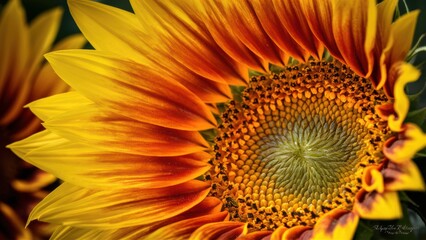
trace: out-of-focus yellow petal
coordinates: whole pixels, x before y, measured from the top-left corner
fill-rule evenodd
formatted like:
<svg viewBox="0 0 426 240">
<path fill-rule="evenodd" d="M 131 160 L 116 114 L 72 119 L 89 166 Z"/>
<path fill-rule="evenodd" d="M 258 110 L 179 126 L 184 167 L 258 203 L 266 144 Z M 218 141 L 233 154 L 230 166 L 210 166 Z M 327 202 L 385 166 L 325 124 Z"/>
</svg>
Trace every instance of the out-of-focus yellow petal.
<svg viewBox="0 0 426 240">
<path fill-rule="evenodd" d="M 13 236 L 8 236 L 0 235 L 0 237 L 14 237 L 14 239 L 19 240 L 26 240 L 31 239 L 33 238 L 31 232 L 27 229 L 25 228 L 24 224 L 21 219 L 13 209 L 4 203 L 0 201 L 0 220 L 2 220 L 2 224 L 4 224 L 9 227 L 8 232 Z"/>
<path fill-rule="evenodd" d="M 316 224 L 313 231 L 313 240 L 328 240 L 326 239 L 335 240 L 352 239 L 355 232 L 358 224 L 359 218 L 355 213 L 340 209 L 334 209 L 327 213 L 322 216 L 321 217 Z"/>
<path fill-rule="evenodd" d="M 389 115 L 388 120 L 389 128 L 393 131 L 400 132 L 404 121 L 409 110 L 409 100 L 406 94 L 405 89 L 406 84 L 417 80 L 420 76 L 420 71 L 413 66 L 407 63 L 402 63 L 398 66 L 394 66 L 399 69 L 397 70 L 399 76 L 395 83 L 393 92 L 395 97 L 394 104 L 394 110 L 397 115 Z"/>
<path fill-rule="evenodd" d="M 131 61 L 98 51 L 88 50 L 73 50 L 53 53 L 45 55 L 58 75 L 75 89 L 93 101 L 107 107 L 113 112 L 141 121 L 165 127 L 184 130 L 202 130 L 211 128 L 216 125 L 216 120 L 207 107 L 196 95 L 167 75 Z"/>
<path fill-rule="evenodd" d="M 209 147 L 208 143 L 204 140 L 199 132 L 184 131 L 166 128 L 150 124 L 137 121 L 118 115 L 96 105 L 92 104 L 82 109 L 76 109 L 65 112 L 54 117 L 43 123 L 45 127 L 58 135 L 75 142 L 92 145 L 93 147 L 106 150 L 140 155 L 155 156 L 174 156 L 192 153 L 204 150 Z"/>
<path fill-rule="evenodd" d="M 414 157 L 416 153 L 426 147 L 426 135 L 416 124 L 407 123 L 402 126 L 402 131 L 398 137 L 392 137 L 386 141 L 384 145 L 383 152 L 386 157 L 392 161 L 397 163 L 401 163 L 409 161 Z"/>
<path fill-rule="evenodd" d="M 398 197 L 398 193 L 393 191 L 389 192 L 386 191 L 383 193 L 372 192 L 368 193 L 362 189 L 357 195 L 353 209 L 361 218 L 368 219 L 377 219 L 387 220 L 396 219 L 402 217 L 402 211 Z"/>
<path fill-rule="evenodd" d="M 0 110 L 0 125 L 7 125 L 17 117 L 26 101 L 30 88 L 31 84 L 29 80 L 30 76 L 26 68 L 29 63 L 29 31 L 26 22 L 25 13 L 20 1 L 9 1 L 2 11 L 0 18 L 0 32 L 2 35 L 0 38 L 0 87 L 1 105 L 5 107 Z"/>
<path fill-rule="evenodd" d="M 398 164 L 398 163 L 389 162 L 388 166 L 384 169 L 382 173 L 386 183 L 385 188 L 389 191 L 398 191 L 402 190 L 417 191 L 425 191 L 425 186 L 424 181 L 421 173 L 416 164 L 412 161 L 408 161 L 403 163 Z"/>
<path fill-rule="evenodd" d="M 45 198 L 34 208 L 29 217 L 29 221 L 37 219 L 48 222 L 60 224 L 68 226 L 101 228 L 105 229 L 112 228 L 119 228 L 147 224 L 169 218 L 177 215 L 191 208 L 202 201 L 206 196 L 209 190 L 209 185 L 196 180 L 167 188 L 149 189 L 106 190 L 104 191 L 92 190 L 75 186 L 65 182 Z"/>
<path fill-rule="evenodd" d="M 345 0 L 332 0 L 333 10 L 333 14 L 332 29 L 337 46 L 343 58 L 345 63 L 349 65 L 354 72 L 361 76 L 369 76 L 372 70 L 373 58 L 372 52 L 374 45 L 376 28 L 377 12 L 375 1 L 373 0 L 347 1 Z"/>
</svg>

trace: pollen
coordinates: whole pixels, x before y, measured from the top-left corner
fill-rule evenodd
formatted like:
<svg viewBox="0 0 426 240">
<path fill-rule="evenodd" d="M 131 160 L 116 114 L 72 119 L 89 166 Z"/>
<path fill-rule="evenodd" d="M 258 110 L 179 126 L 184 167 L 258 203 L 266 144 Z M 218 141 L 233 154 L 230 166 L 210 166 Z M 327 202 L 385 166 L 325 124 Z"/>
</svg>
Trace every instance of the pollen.
<svg viewBox="0 0 426 240">
<path fill-rule="evenodd" d="M 351 210 L 356 193 L 361 189 L 361 178 L 366 167 L 379 164 L 383 161 L 382 144 L 391 134 L 386 122 L 375 113 L 375 106 L 388 101 L 384 93 L 380 91 L 376 91 L 367 79 L 357 76 L 347 67 L 337 62 L 309 62 L 264 75 L 253 77 L 243 93 L 241 101 L 231 101 L 223 112 L 215 143 L 215 156 L 211 161 L 213 166 L 206 176 L 214 186 L 210 194 L 222 200 L 224 210 L 229 211 L 231 221 L 246 222 L 252 230 L 273 230 L 280 226 L 291 227 L 300 225 L 313 226 L 321 215 L 335 208 Z"/>
</svg>

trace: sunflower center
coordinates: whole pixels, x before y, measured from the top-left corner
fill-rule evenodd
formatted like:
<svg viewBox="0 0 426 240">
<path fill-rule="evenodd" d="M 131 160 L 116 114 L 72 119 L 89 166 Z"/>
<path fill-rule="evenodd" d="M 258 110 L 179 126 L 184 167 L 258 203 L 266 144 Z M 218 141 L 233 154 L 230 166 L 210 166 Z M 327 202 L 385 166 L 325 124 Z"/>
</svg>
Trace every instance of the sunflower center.
<svg viewBox="0 0 426 240">
<path fill-rule="evenodd" d="M 383 142 L 389 135 L 386 122 L 382 121 L 374 112 L 374 106 L 388 101 L 384 94 L 376 91 L 367 80 L 356 75 L 343 64 L 327 62 L 311 62 L 307 64 L 289 67 L 281 72 L 252 78 L 248 86 L 242 94 L 242 102 L 231 101 L 222 115 L 222 122 L 218 129 L 218 134 L 215 140 L 215 156 L 211 161 L 213 167 L 205 177 L 212 182 L 211 195 L 223 200 L 224 206 L 230 213 L 232 220 L 247 222 L 252 229 L 274 229 L 279 226 L 314 225 L 319 216 L 334 208 L 351 209 L 355 195 L 361 187 L 361 177 L 366 166 L 379 163 L 382 159 L 381 151 Z"/>
</svg>

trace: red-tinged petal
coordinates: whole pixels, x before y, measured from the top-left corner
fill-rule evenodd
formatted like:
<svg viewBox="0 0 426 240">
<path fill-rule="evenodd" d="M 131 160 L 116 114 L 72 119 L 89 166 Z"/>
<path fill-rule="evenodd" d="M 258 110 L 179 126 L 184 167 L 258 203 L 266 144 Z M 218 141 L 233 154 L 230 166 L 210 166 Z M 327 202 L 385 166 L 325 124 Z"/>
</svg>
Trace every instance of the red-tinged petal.
<svg viewBox="0 0 426 240">
<path fill-rule="evenodd" d="M 234 32 L 231 26 L 228 22 L 224 17 L 223 8 L 220 2 L 206 1 L 204 5 L 205 16 L 207 20 L 205 22 L 206 26 L 217 44 L 230 56 L 237 61 L 245 64 L 249 67 L 255 70 L 260 71 L 266 71 L 268 68 L 268 63 L 260 57 L 251 51 L 244 43 L 239 40 L 237 35 Z"/>
<path fill-rule="evenodd" d="M 332 240 L 337 239 L 341 240 L 346 239 L 352 239 L 356 230 L 359 220 L 359 216 L 355 213 L 340 209 L 334 209 L 322 216 L 316 224 L 313 231 L 313 240 L 324 240 L 328 239 Z"/>
<path fill-rule="evenodd" d="M 287 229 L 284 233 L 282 237 L 282 239 L 289 240 L 295 239 L 302 240 L 307 240 L 312 238 L 312 235 L 313 231 L 311 227 L 305 226 L 297 226 Z"/>
<path fill-rule="evenodd" d="M 307 19 L 303 10 L 303 5 L 302 1 L 273 1 L 273 4 L 276 10 L 282 17 L 279 18 L 282 24 L 297 43 L 303 47 L 307 51 L 316 59 L 321 59 L 324 49 L 324 47 L 319 41 L 313 34 L 309 27 Z"/>
<path fill-rule="evenodd" d="M 376 112 L 382 119 L 387 120 L 390 115 L 395 114 L 393 103 L 388 103 L 378 106 L 375 107 Z"/>
<path fill-rule="evenodd" d="M 416 81 L 420 76 L 420 71 L 413 66 L 407 63 L 401 63 L 394 66 L 394 71 L 397 71 L 398 78 L 397 78 L 394 86 L 393 87 L 393 91 L 395 99 L 394 102 L 394 108 L 395 114 L 390 115 L 388 118 L 388 122 L 389 128 L 393 131 L 400 132 L 404 121 L 409 110 L 409 100 L 405 91 L 405 87 L 408 83 Z M 391 78 L 388 79 L 391 80 Z"/>
<path fill-rule="evenodd" d="M 296 59 L 302 62 L 307 61 L 311 54 L 302 47 L 299 44 L 290 34 L 284 26 L 281 21 L 282 13 L 277 10 L 273 7 L 273 2 L 269 0 L 268 2 L 264 1 L 257 0 L 251 2 L 258 18 L 263 28 L 268 35 L 279 48 L 284 52 Z M 283 62 L 286 63 L 286 61 Z"/>
<path fill-rule="evenodd" d="M 266 238 L 272 234 L 272 231 L 269 231 L 263 230 L 261 231 L 257 231 L 249 233 L 244 234 L 236 239 L 239 240 L 262 240 Z M 224 240 L 227 238 L 223 238 Z M 228 239 L 230 239 L 229 237 Z"/>
<path fill-rule="evenodd" d="M 146 236 L 146 239 L 174 239 L 178 240 L 179 239 L 184 240 L 188 239 L 193 232 L 198 228 L 207 224 L 216 222 L 220 222 L 224 220 L 228 214 L 227 212 L 221 212 L 189 219 L 183 220 L 166 226 L 161 228 Z M 228 239 L 235 239 L 233 238 L 225 238 Z M 217 240 L 221 239 L 220 236 Z"/>
<path fill-rule="evenodd" d="M 333 0 L 333 16 L 332 27 L 337 46 L 346 64 L 350 66 L 353 71 L 359 75 L 368 77 L 370 75 L 373 68 L 373 57 L 372 52 L 374 45 L 376 29 L 377 11 L 374 0 L 347 1 L 343 0 Z"/>
<path fill-rule="evenodd" d="M 194 179 L 207 171 L 210 167 L 206 162 L 209 158 L 200 158 L 196 154 L 172 157 L 153 157 L 121 153 L 106 151 L 69 141 L 52 133 L 50 134 L 57 137 L 52 137 L 51 141 L 43 145 L 34 143 L 42 141 L 47 137 L 43 134 L 37 134 L 25 140 L 16 143 L 12 145 L 13 151 L 17 152 L 28 162 L 43 170 L 47 171 L 68 182 L 79 186 L 98 189 L 157 188 L 165 187 L 179 184 Z"/>
<path fill-rule="evenodd" d="M 31 77 L 26 69 L 29 63 L 29 32 L 25 17 L 25 13 L 20 1 L 10 1 L 2 10 L 0 18 L 0 32 L 2 35 L 0 38 L 0 101 L 2 107 L 0 109 L 0 125 L 6 125 L 14 121 L 21 111 L 23 106 L 26 102 L 30 90 L 31 82 L 29 81 Z"/>
<path fill-rule="evenodd" d="M 423 178 L 421 172 L 413 161 L 406 161 L 408 162 L 398 164 L 398 163 L 389 162 L 386 168 L 383 169 L 382 172 L 385 183 L 385 189 L 389 191 L 409 190 L 410 191 L 425 191 L 425 186 Z"/>
<path fill-rule="evenodd" d="M 184 130 L 201 130 L 213 127 L 216 123 L 214 117 L 204 103 L 194 94 L 173 79 L 149 68 L 111 55 L 89 50 L 73 50 L 53 53 L 45 55 L 57 74 L 75 89 L 93 101 L 110 108 L 114 112 L 141 121 L 161 126 Z"/>
<path fill-rule="evenodd" d="M 383 176 L 380 170 L 381 170 L 382 166 L 368 166 L 364 171 L 364 173 L 362 179 L 362 187 L 368 192 L 376 191 L 379 193 L 383 193 L 384 191 L 384 181 Z"/>
<path fill-rule="evenodd" d="M 86 106 L 84 109 L 74 109 L 58 115 L 50 119 L 43 124 L 46 128 L 58 135 L 75 142 L 87 144 L 99 149 L 103 149 L 107 151 L 119 152 L 131 154 L 151 156 L 175 156 L 188 154 L 204 150 L 209 147 L 208 143 L 204 140 L 199 132 L 183 131 L 166 128 L 133 120 L 110 112 L 94 104 Z"/>
<path fill-rule="evenodd" d="M 227 1 L 223 2 L 215 2 L 215 3 L 219 9 L 223 9 L 224 18 L 228 21 L 234 33 L 238 38 L 242 42 L 253 52 L 261 58 L 276 64 L 284 64 L 284 55 L 269 37 L 262 26 L 256 14 L 252 5 L 249 1 Z"/>
<path fill-rule="evenodd" d="M 222 222 L 206 224 L 199 228 L 194 232 L 192 234 L 190 238 L 188 239 L 193 240 L 214 240 L 221 236 L 221 235 L 231 231 L 235 229 L 239 228 L 245 224 L 241 222 L 235 222 L 225 221 L 227 222 Z"/>
<path fill-rule="evenodd" d="M 196 73 L 211 80 L 221 83 L 238 84 L 245 84 L 246 70 L 241 64 L 233 60 L 224 52 L 220 48 L 211 37 L 203 22 L 197 4 L 190 4 L 186 1 L 170 1 L 165 4 L 160 1 L 154 1 L 131 1 L 132 6 L 142 25 L 149 34 L 149 44 L 158 47 L 154 50 L 164 52 L 164 56 L 172 57 L 182 64 Z M 172 55 L 168 54 L 173 51 Z"/>
<path fill-rule="evenodd" d="M 166 188 L 150 189 L 105 190 L 105 191 L 87 189 L 64 183 L 45 198 L 34 208 L 29 217 L 30 221 L 35 219 L 68 226 L 99 228 L 120 228 L 146 224 L 170 218 L 188 210 L 202 201 L 208 193 L 210 185 L 199 181 L 192 181 L 186 183 Z"/>
<path fill-rule="evenodd" d="M 302 6 L 305 14 L 306 14 L 307 21 L 313 34 L 320 40 L 330 53 L 333 57 L 343 62 L 343 58 L 338 47 L 332 31 L 330 31 L 330 26 L 332 26 L 332 15 L 333 9 L 331 0 L 318 1 L 314 0 L 307 0 L 302 2 Z"/>
<path fill-rule="evenodd" d="M 147 237 L 149 234 L 155 232 L 156 230 L 178 222 L 196 218 L 202 221 L 202 216 L 204 220 L 211 219 L 211 220 L 222 215 L 226 217 L 227 213 L 226 212 L 222 213 L 220 211 L 222 204 L 220 200 L 216 198 L 211 197 L 207 197 L 201 202 L 189 210 L 174 217 L 144 225 L 140 225 L 129 227 L 114 229 L 107 231 L 98 232 L 98 235 L 96 239 L 153 239 Z M 153 238 L 156 240 L 160 238 Z M 93 237 L 88 239 L 94 239 Z"/>
<path fill-rule="evenodd" d="M 400 218 L 402 215 L 402 211 L 399 200 L 398 193 L 396 192 L 386 192 L 382 193 L 372 192 L 369 193 L 362 189 L 356 196 L 355 203 L 353 209 L 361 218 L 378 220 L 376 219 L 388 220 Z"/>
<path fill-rule="evenodd" d="M 392 161 L 396 163 L 401 163 L 409 161 L 414 157 L 416 153 L 426 147 L 426 134 L 416 125 L 409 123 L 407 123 L 402 126 L 402 131 L 398 137 L 392 137 L 386 141 L 384 145 L 383 152 L 386 157 Z"/>
</svg>

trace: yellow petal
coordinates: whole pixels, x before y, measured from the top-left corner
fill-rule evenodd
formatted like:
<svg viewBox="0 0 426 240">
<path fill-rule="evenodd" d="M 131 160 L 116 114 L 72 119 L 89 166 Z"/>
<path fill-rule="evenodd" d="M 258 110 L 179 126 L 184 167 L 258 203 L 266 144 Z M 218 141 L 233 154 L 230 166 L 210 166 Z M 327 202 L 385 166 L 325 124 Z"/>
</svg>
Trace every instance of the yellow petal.
<svg viewBox="0 0 426 240">
<path fill-rule="evenodd" d="M 369 76 L 372 70 L 373 59 L 372 52 L 374 46 L 377 15 L 377 11 L 374 0 L 347 1 L 345 0 L 333 0 L 333 16 L 332 27 L 337 46 L 346 64 L 349 65 L 354 72 L 361 76 Z"/>
<path fill-rule="evenodd" d="M 75 91 L 70 92 L 59 94 L 38 100 L 31 103 L 27 105 L 34 114 L 43 121 L 47 121 L 50 119 L 55 117 L 60 114 L 70 110 L 75 109 L 83 108 L 94 103 Z"/>
<path fill-rule="evenodd" d="M 52 240 L 75 239 L 84 240 L 98 240 L 104 239 L 111 234 L 111 233 L 115 231 L 111 229 L 99 229 L 85 228 L 81 228 L 66 226 L 58 226 L 53 233 L 50 238 Z"/>
<path fill-rule="evenodd" d="M 71 13 L 80 30 L 95 49 L 109 51 L 128 58 L 141 61 L 146 61 L 146 57 L 144 57 L 146 48 L 143 42 L 144 35 L 141 31 L 141 26 L 135 15 L 129 12 L 113 7 L 92 1 L 73 0 L 69 0 L 68 3 Z"/>
<path fill-rule="evenodd" d="M 407 190 L 412 191 L 425 191 L 425 184 L 421 173 L 419 169 L 413 161 L 408 161 L 403 163 L 398 164 L 398 163 L 389 162 L 388 166 L 383 170 L 383 176 L 385 180 L 386 184 L 385 186 L 386 190 L 391 191 Z"/>
<path fill-rule="evenodd" d="M 322 216 L 321 217 L 316 224 L 313 231 L 313 240 L 324 240 L 331 239 L 329 240 L 340 239 L 338 240 L 347 239 L 352 239 L 357 227 L 359 219 L 358 215 L 352 212 L 348 212 L 347 210 L 338 209 L 334 209 L 327 213 Z"/>
<path fill-rule="evenodd" d="M 398 72 L 398 77 L 393 88 L 394 95 L 395 99 L 394 104 L 394 110 L 397 115 L 390 115 L 388 119 L 388 125 L 392 131 L 400 132 L 402 124 L 404 121 L 409 110 L 409 100 L 405 92 L 405 87 L 408 83 L 416 81 L 420 76 L 420 71 L 413 66 L 407 63 L 402 63 L 396 67 Z"/>
<path fill-rule="evenodd" d="M 200 159 L 195 155 L 189 155 L 173 157 L 152 157 L 113 152 L 101 150 L 66 140 L 58 136 L 47 144 L 40 146 L 31 143 L 41 141 L 46 137 L 41 135 L 34 135 L 29 142 L 24 140 L 14 146 L 12 150 L 20 152 L 25 160 L 41 169 L 49 172 L 63 180 L 76 185 L 89 188 L 101 189 L 156 188 L 170 186 L 192 180 L 201 175 L 209 169 L 209 165 L 206 164 L 206 159 Z M 28 146 L 24 143 L 28 142 Z"/>
<path fill-rule="evenodd" d="M 199 132 L 183 131 L 166 128 L 133 120 L 110 112 L 94 104 L 86 106 L 84 109 L 74 109 L 58 115 L 50 119 L 43 124 L 46 128 L 58 135 L 75 142 L 92 145 L 94 147 L 108 151 L 120 152 L 124 153 L 151 156 L 172 156 L 183 155 L 204 150 L 209 146 Z"/>
<path fill-rule="evenodd" d="M 387 140 L 384 145 L 383 152 L 386 157 L 392 161 L 396 163 L 401 163 L 409 161 L 414 158 L 415 154 L 419 151 L 426 147 L 426 134 L 416 125 L 409 123 L 407 123 L 402 126 L 402 131 L 398 137 L 393 137 Z"/>
<path fill-rule="evenodd" d="M 193 181 L 166 188 L 150 189 L 104 190 L 91 190 L 64 183 L 45 198 L 34 208 L 29 217 L 29 221 L 36 219 L 62 225 L 68 226 L 98 228 L 121 228 L 150 223 L 166 219 L 177 215 L 193 207 L 204 199 L 208 193 L 209 189 L 209 185 L 199 181 Z"/>
<path fill-rule="evenodd" d="M 109 108 L 114 112 L 137 120 L 161 126 L 184 130 L 201 130 L 212 128 L 216 123 L 215 119 L 207 107 L 196 95 L 168 76 L 149 68 L 115 56 L 98 51 L 78 50 L 64 51 L 48 54 L 46 57 L 57 74 L 75 89 L 93 101 Z"/>
<path fill-rule="evenodd" d="M 393 191 L 381 193 L 374 192 L 368 193 L 362 189 L 356 196 L 355 204 L 353 208 L 356 213 L 358 213 L 361 218 L 368 219 L 372 219 L 379 220 L 377 219 L 387 220 L 396 219 L 402 217 L 402 212 L 397 192 L 393 192 Z"/>
</svg>

